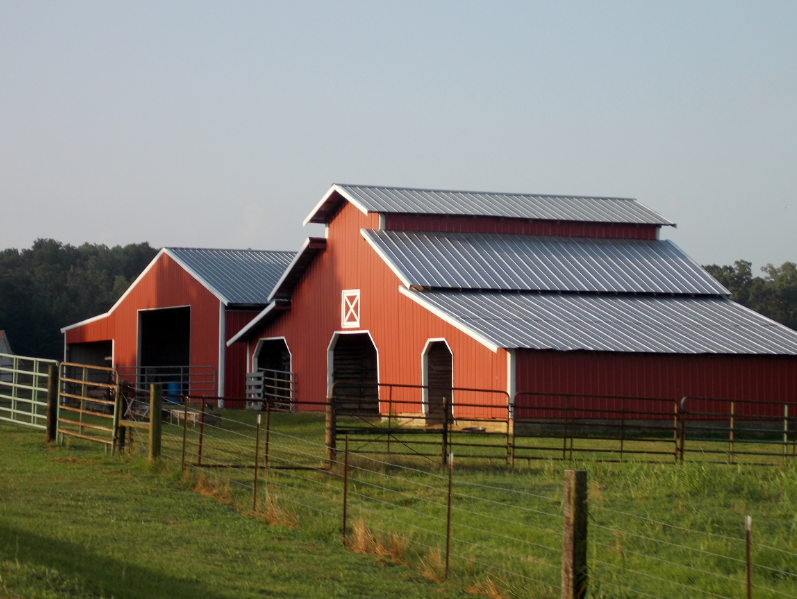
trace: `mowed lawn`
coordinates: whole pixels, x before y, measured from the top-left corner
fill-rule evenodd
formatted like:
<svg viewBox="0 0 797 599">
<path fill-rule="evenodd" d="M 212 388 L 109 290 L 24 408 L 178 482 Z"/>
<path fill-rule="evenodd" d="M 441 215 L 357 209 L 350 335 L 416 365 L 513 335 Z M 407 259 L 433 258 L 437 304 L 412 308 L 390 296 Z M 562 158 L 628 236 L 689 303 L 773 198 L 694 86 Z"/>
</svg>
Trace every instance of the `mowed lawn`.
<svg viewBox="0 0 797 599">
<path fill-rule="evenodd" d="M 453 597 L 468 596 L 459 587 L 443 585 L 389 559 L 357 554 L 345 549 L 335 531 L 273 525 L 188 489 L 177 473 L 165 473 L 150 468 L 142 458 L 104 456 L 99 445 L 75 444 L 68 448 L 43 444 L 43 433 L 0 422 L 0 597 L 48 598 L 111 597 L 169 598 L 276 597 Z"/>
</svg>

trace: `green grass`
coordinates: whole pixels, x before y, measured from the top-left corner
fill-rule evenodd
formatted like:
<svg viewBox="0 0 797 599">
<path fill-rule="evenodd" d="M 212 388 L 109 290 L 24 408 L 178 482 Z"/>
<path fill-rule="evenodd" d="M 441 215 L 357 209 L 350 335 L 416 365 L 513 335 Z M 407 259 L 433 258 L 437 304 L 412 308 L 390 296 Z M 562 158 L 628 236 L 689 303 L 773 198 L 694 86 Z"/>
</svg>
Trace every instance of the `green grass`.
<svg viewBox="0 0 797 599">
<path fill-rule="evenodd" d="M 590 481 L 590 565 L 594 596 L 615 597 L 651 596 L 658 597 L 743 597 L 745 576 L 744 516 L 751 513 L 754 520 L 755 597 L 797 596 L 797 546 L 795 542 L 797 486 L 797 468 L 790 459 L 765 466 L 711 464 L 707 461 L 656 464 L 633 460 L 620 464 L 600 463 L 577 454 L 575 462 L 523 461 L 510 468 L 498 461 L 456 459 L 451 576 L 465 586 L 490 576 L 508 597 L 558 597 L 561 537 L 561 491 L 564 468 L 586 468 Z M 403 535 L 411 541 L 407 561 L 422 571 L 444 546 L 447 480 L 438 459 L 372 456 L 398 465 L 381 464 L 364 455 L 352 455 L 349 503 L 350 522 L 361 521 L 378 538 Z M 341 468 L 331 471 L 270 471 L 260 482 L 260 491 L 295 513 L 303 526 L 333 529 L 339 525 L 342 499 Z M 272 465 L 322 465 L 323 420 L 317 416 L 304 414 L 272 414 L 269 457 Z M 225 412 L 224 430 L 206 426 L 203 442 L 203 463 L 253 464 L 255 448 L 253 412 Z M 252 469 L 218 469 L 214 475 L 229 479 L 242 496 L 251 502 Z M 182 427 L 165 427 L 165 455 L 176 461 L 181 458 Z M 188 427 L 187 454 L 189 463 L 196 460 L 198 431 Z M 594 441 L 591 447 L 600 448 L 606 441 Z"/>
<path fill-rule="evenodd" d="M 456 586 L 444 586 L 388 559 L 356 554 L 343 547 L 334 529 L 304 521 L 296 528 L 273 526 L 222 503 L 189 490 L 191 483 L 167 467 L 151 469 L 140 456 L 106 456 L 99 445 L 70 440 L 67 447 L 43 444 L 42 432 L 3 423 L 0 432 L 0 597 L 50 598 L 117 597 L 143 598 L 304 597 L 421 597 L 464 596 Z"/>
</svg>

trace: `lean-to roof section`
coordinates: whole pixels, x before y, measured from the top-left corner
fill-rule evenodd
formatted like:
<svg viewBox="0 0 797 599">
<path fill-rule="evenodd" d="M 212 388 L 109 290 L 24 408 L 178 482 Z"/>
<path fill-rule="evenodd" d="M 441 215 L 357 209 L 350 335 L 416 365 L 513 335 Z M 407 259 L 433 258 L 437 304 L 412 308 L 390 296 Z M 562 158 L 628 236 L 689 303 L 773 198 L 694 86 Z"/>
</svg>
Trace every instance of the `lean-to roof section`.
<svg viewBox="0 0 797 599">
<path fill-rule="evenodd" d="M 675 226 L 672 222 L 634 199 L 603 197 L 561 196 L 547 195 L 415 189 L 335 184 L 327 193 L 303 223 L 328 223 L 343 201 L 349 201 L 364 213 L 390 213 L 479 216 L 600 223 L 624 223 L 669 226 Z"/>
<path fill-rule="evenodd" d="M 797 355 L 797 332 L 775 322 L 725 298 L 658 297 L 619 295 L 594 295 L 482 292 L 414 292 L 401 287 L 399 291 L 491 348 L 573 351 L 578 350 L 596 351 L 689 354 L 748 354 Z"/>
<path fill-rule="evenodd" d="M 582 238 L 520 235 L 379 231 L 362 229 L 362 235 L 391 268 L 405 285 L 441 289 L 631 293 L 730 295 L 729 291 L 677 247 L 669 241 Z"/>
<path fill-rule="evenodd" d="M 267 303 L 269 294 L 295 256 L 295 252 L 245 250 L 183 248 L 166 248 L 166 252 L 221 300 L 226 305 L 263 305 Z"/>
</svg>

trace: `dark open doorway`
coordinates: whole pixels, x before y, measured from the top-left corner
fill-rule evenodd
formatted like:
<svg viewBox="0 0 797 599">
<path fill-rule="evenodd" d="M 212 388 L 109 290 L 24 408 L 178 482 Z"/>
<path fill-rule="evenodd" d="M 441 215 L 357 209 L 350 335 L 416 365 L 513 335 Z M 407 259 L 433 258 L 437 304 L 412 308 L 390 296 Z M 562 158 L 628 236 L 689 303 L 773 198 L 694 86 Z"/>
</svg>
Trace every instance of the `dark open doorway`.
<svg viewBox="0 0 797 599">
<path fill-rule="evenodd" d="M 113 366 L 112 362 L 113 342 L 109 340 L 107 341 L 68 344 L 67 349 L 66 362 L 96 366 L 109 367 Z"/>
<path fill-rule="evenodd" d="M 377 350 L 367 332 L 362 334 L 345 334 L 337 336 L 333 350 L 332 371 L 332 380 L 334 384 L 334 395 L 343 401 L 338 405 L 342 409 L 360 412 L 379 413 L 378 374 L 378 361 Z"/>
<path fill-rule="evenodd" d="M 164 394 L 170 397 L 188 393 L 189 381 L 188 368 L 190 364 L 190 307 L 148 310 L 139 312 L 138 328 L 139 384 L 158 383 L 164 385 Z"/>
<path fill-rule="evenodd" d="M 426 399 L 425 411 L 428 420 L 442 420 L 445 412 L 446 400 L 449 407 L 449 415 L 452 414 L 453 394 L 453 356 L 445 341 L 434 341 L 429 344 L 424 357 L 425 377 L 428 389 L 425 393 Z"/>
<path fill-rule="evenodd" d="M 288 347 L 284 339 L 261 340 L 256 357 L 255 370 L 262 378 L 260 395 L 269 402 L 272 406 L 288 408 L 292 406 L 294 394 L 294 382 L 291 370 L 291 355 Z"/>
</svg>

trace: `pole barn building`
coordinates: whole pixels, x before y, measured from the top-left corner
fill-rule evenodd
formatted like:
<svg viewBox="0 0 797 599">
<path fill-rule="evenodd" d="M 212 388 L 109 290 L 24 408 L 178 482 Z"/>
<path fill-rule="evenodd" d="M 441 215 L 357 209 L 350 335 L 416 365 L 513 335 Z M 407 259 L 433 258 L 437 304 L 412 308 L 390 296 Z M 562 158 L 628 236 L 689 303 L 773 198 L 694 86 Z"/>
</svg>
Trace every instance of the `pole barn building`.
<svg viewBox="0 0 797 599">
<path fill-rule="evenodd" d="M 333 185 L 304 222 L 326 224 L 326 238 L 309 238 L 270 294 L 268 306 L 227 343 L 245 342 L 250 369 L 271 368 L 276 357 L 286 354 L 295 377 L 297 402 L 323 401 L 333 384 L 371 385 L 388 383 L 429 386 L 402 394 L 401 412 L 431 415 L 442 410 L 442 396 L 453 397 L 454 417 L 476 417 L 475 401 L 486 407 L 477 415 L 488 418 L 491 405 L 505 409 L 508 397 L 522 406 L 525 393 L 547 394 L 554 407 L 559 393 L 678 400 L 685 396 L 772 401 L 797 401 L 797 333 L 730 300 L 728 291 L 670 241 L 659 240 L 660 227 L 674 224 L 633 199 L 458 192 L 342 185 Z M 475 395 L 464 388 L 501 391 Z M 384 401 L 384 386 L 376 395 Z"/>
<path fill-rule="evenodd" d="M 246 358 L 242 348 L 227 348 L 225 343 L 263 309 L 270 291 L 294 256 L 294 252 L 176 248 L 163 248 L 107 313 L 64 328 L 64 361 L 118 367 L 121 375 L 131 375 L 138 384 L 156 383 L 179 385 L 181 393 L 200 391 L 208 395 L 242 397 L 245 392 Z"/>
</svg>

